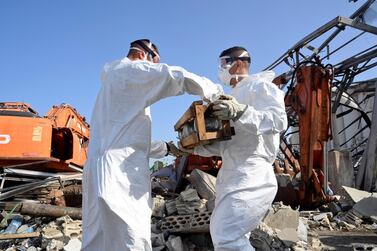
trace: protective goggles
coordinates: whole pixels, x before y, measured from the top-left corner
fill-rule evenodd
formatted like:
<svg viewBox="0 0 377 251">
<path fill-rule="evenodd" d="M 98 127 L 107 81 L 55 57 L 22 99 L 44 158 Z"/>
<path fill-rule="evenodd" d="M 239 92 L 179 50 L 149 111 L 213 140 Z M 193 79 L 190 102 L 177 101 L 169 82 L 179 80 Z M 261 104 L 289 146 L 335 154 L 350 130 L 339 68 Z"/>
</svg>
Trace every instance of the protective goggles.
<svg viewBox="0 0 377 251">
<path fill-rule="evenodd" d="M 245 61 L 249 63 L 251 63 L 251 58 L 248 56 L 243 56 L 248 54 L 247 53 L 246 51 L 241 54 L 241 55 L 237 57 L 231 56 L 223 56 L 219 58 L 219 67 L 224 68 L 228 68 L 226 67 L 232 65 L 232 63 L 238 60 Z"/>
</svg>

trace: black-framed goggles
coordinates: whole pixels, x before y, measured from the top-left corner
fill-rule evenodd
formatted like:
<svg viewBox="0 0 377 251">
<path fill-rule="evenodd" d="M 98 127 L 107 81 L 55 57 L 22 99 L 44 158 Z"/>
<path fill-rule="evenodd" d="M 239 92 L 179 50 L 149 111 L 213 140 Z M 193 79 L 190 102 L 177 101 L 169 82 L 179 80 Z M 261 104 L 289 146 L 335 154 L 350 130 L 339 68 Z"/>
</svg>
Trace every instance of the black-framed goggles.
<svg viewBox="0 0 377 251">
<path fill-rule="evenodd" d="M 245 61 L 249 63 L 251 63 L 251 58 L 248 56 L 242 56 L 238 57 L 230 56 L 224 56 L 219 58 L 219 65 L 221 68 L 225 68 L 229 65 L 230 65 L 234 62 L 238 60 Z"/>
</svg>

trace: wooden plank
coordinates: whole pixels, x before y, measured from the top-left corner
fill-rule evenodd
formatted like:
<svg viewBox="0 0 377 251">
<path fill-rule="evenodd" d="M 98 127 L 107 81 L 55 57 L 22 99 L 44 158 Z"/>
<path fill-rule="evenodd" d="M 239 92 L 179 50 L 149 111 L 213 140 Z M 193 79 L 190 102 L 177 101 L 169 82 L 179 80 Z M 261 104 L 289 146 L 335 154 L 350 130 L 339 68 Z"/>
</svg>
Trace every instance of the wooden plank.
<svg viewBox="0 0 377 251">
<path fill-rule="evenodd" d="M 196 105 L 200 105 L 204 102 L 200 101 L 194 101 L 190 106 L 188 109 L 176 123 L 174 126 L 175 131 L 177 131 L 186 123 L 192 119 L 196 118 L 195 117 L 195 112 L 194 108 Z"/>
<path fill-rule="evenodd" d="M 174 126 L 175 131 L 177 131 L 186 123 L 192 118 L 194 118 L 194 115 L 192 111 L 191 106 L 176 123 Z"/>
<path fill-rule="evenodd" d="M 201 140 L 210 140 L 217 139 L 221 138 L 221 131 L 217 131 L 213 132 L 207 132 L 202 136 Z"/>
<path fill-rule="evenodd" d="M 31 238 L 38 237 L 40 236 L 40 232 L 33 232 L 31 233 L 27 233 L 11 234 L 0 234 L 0 240 L 14 239 L 18 239 Z"/>
<path fill-rule="evenodd" d="M 199 144 L 199 139 L 197 133 L 194 133 L 186 137 L 181 139 L 181 143 L 183 147 L 189 148 L 193 148 L 195 146 Z"/>
<path fill-rule="evenodd" d="M 196 120 L 195 120 L 199 138 L 200 140 L 204 140 L 206 139 L 205 135 L 206 133 L 206 129 L 205 122 L 204 113 L 206 109 L 206 106 L 198 105 L 196 107 L 195 105 L 196 116 Z"/>
</svg>

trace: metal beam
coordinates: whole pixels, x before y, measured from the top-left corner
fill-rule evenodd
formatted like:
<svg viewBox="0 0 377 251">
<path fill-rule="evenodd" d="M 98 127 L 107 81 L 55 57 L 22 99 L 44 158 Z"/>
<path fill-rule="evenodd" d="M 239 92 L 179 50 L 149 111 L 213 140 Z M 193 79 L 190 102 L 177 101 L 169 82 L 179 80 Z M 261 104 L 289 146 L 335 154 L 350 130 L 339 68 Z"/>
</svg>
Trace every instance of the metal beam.
<svg viewBox="0 0 377 251">
<path fill-rule="evenodd" d="M 298 49 L 304 46 L 313 40 L 321 35 L 334 27 L 339 23 L 340 17 L 338 16 L 313 32 L 306 36 L 298 42 L 284 54 L 269 66 L 264 69 L 265 70 L 273 69 L 275 67 L 282 62 L 284 58 L 285 58 L 291 54 Z"/>
<path fill-rule="evenodd" d="M 360 56 L 354 56 L 347 59 L 337 64 L 334 70 L 334 74 L 336 75 L 338 73 L 355 66 L 359 65 L 359 64 L 367 61 L 377 57 L 377 49 L 375 49 L 371 51 Z"/>
<path fill-rule="evenodd" d="M 338 17 L 339 19 L 339 24 L 341 24 L 349 26 L 359 30 L 367 32 L 372 34 L 377 35 L 377 27 L 372 26 L 364 23 L 358 22 L 357 20 L 348 18 L 346 17 Z"/>
</svg>

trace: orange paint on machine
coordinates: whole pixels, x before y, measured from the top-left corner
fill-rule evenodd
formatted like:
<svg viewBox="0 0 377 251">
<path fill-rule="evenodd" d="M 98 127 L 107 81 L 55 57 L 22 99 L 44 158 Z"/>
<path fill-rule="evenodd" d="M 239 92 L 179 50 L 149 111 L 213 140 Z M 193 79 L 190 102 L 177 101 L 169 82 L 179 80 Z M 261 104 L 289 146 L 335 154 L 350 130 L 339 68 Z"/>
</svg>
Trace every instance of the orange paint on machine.
<svg viewBox="0 0 377 251">
<path fill-rule="evenodd" d="M 0 167 L 5 168 L 19 168 L 31 170 L 46 171 L 75 171 L 76 168 L 82 169 L 87 157 L 87 147 L 89 139 L 89 125 L 85 122 L 85 118 L 80 115 L 74 108 L 66 104 L 52 107 L 46 116 L 40 116 L 29 104 L 17 102 L 0 102 Z"/>
</svg>

